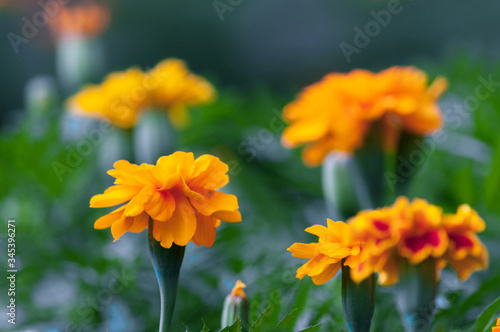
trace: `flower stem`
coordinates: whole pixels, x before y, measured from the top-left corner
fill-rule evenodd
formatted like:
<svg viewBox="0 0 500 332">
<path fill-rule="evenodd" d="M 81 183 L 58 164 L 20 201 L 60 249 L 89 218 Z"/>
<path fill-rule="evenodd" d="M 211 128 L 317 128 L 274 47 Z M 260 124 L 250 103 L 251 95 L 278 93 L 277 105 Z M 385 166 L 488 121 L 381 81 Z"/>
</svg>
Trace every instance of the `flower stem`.
<svg viewBox="0 0 500 332">
<path fill-rule="evenodd" d="M 430 258 L 416 265 L 412 265 L 407 262 L 400 264 L 400 280 L 396 288 L 395 298 L 406 331 L 411 332 L 419 332 L 428 331 L 431 321 L 434 308 L 434 303 L 437 285 L 436 280 L 436 263 L 434 259 Z"/>
<path fill-rule="evenodd" d="M 176 301 L 179 275 L 185 251 L 185 246 L 179 246 L 172 243 L 172 247 L 168 249 L 161 246 L 160 242 L 154 239 L 153 232 L 154 222 L 150 218 L 148 231 L 149 241 L 149 246 L 153 265 L 157 278 L 159 286 L 161 299 L 161 312 L 159 332 L 168 332 L 171 324 Z"/>
<path fill-rule="evenodd" d="M 375 305 L 375 277 L 373 274 L 369 277 L 358 284 L 351 279 L 350 274 L 350 267 L 343 265 L 342 268 L 342 301 L 345 317 L 348 323 L 350 331 L 355 332 L 369 332 Z"/>
</svg>

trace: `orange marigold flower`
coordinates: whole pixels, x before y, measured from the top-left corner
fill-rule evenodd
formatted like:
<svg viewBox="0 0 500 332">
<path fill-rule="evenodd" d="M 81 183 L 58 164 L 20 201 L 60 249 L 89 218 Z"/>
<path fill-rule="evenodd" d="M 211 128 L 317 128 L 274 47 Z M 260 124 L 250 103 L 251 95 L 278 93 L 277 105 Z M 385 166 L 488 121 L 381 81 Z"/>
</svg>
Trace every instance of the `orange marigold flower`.
<svg viewBox="0 0 500 332">
<path fill-rule="evenodd" d="M 341 151 L 350 153 L 362 146 L 365 137 L 373 125 L 380 126 L 383 130 L 383 141 L 386 149 L 394 150 L 399 139 L 399 134 L 403 130 L 419 135 L 425 135 L 439 128 L 441 124 L 441 112 L 436 101 L 446 88 L 446 79 L 438 77 L 429 88 L 427 84 L 427 77 L 425 73 L 413 67 L 393 67 L 379 73 L 374 73 L 364 70 L 354 70 L 347 74 L 334 73 L 327 75 L 319 82 L 305 88 L 296 100 L 284 107 L 283 118 L 291 124 L 283 131 L 282 142 L 287 148 L 307 144 L 303 152 L 304 162 L 311 166 L 319 165 L 330 151 Z"/>
<path fill-rule="evenodd" d="M 485 223 L 477 213 L 467 205 L 462 205 L 457 209 L 457 213 L 453 215 L 445 215 L 443 219 L 443 225 L 449 237 L 449 244 L 448 249 L 443 259 L 453 267 L 462 281 L 466 280 L 472 272 L 481 269 L 485 269 L 488 265 L 488 252 L 486 248 L 479 239 L 476 233 L 482 232 L 485 228 Z"/>
<path fill-rule="evenodd" d="M 59 7 L 56 15 L 49 15 L 48 25 L 54 35 L 58 37 L 65 35 L 83 35 L 89 37 L 95 37 L 104 31 L 108 27 L 110 15 L 108 8 L 102 5 L 88 1 L 69 7 L 59 4 L 55 5 Z"/>
<path fill-rule="evenodd" d="M 320 225 L 315 225 L 308 228 L 304 231 L 318 236 L 320 240 L 316 243 L 296 243 L 291 246 L 287 250 L 291 252 L 293 257 L 308 259 L 310 260 L 297 270 L 296 278 L 302 279 L 305 275 L 309 275 L 314 283 L 318 285 L 326 282 L 332 278 L 342 266 L 342 260 L 346 259 L 345 264 L 349 266 L 351 258 L 359 254 L 361 245 L 359 241 L 354 238 L 350 226 L 343 222 L 334 222 L 328 218 L 327 227 Z"/>
<path fill-rule="evenodd" d="M 173 243 L 184 247 L 190 240 L 198 245 L 211 246 L 215 240 L 216 228 L 222 220 L 228 222 L 240 222 L 241 217 L 236 196 L 215 191 L 228 183 L 229 179 L 227 175 L 228 166 L 215 156 L 203 155 L 195 160 L 192 153 L 178 152 L 159 158 L 156 165 L 143 164 L 136 165 L 124 160 L 117 161 L 108 174 L 116 178 L 115 185 L 109 188 L 102 194 L 93 196 L 89 203 L 91 208 L 108 207 L 126 203 L 112 212 L 98 219 L 93 226 L 97 229 L 110 228 L 116 242 L 126 231 L 139 233 L 147 228 L 150 219 L 154 221 L 153 236 L 164 248 L 170 248 Z"/>
<path fill-rule="evenodd" d="M 168 59 L 161 62 L 154 68 L 148 72 L 144 72 L 138 68 L 131 68 L 125 71 L 113 73 L 107 76 L 101 85 L 89 85 L 68 100 L 68 109 L 77 114 L 107 120 L 120 127 L 127 128 L 135 126 L 142 112 L 149 109 L 162 109 L 166 111 L 174 125 L 179 126 L 186 124 L 188 119 L 187 108 L 191 106 L 207 103 L 213 100 L 216 94 L 214 87 L 205 79 L 190 72 L 183 61 L 176 59 Z"/>
</svg>

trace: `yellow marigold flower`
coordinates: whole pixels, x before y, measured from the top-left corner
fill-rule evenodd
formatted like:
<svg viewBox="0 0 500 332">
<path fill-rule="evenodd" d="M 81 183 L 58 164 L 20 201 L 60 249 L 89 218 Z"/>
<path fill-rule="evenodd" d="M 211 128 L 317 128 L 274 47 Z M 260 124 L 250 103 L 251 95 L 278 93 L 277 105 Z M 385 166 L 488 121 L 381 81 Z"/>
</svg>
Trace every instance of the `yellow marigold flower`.
<svg viewBox="0 0 500 332">
<path fill-rule="evenodd" d="M 350 226 L 343 222 L 334 222 L 328 218 L 327 227 L 320 225 L 315 225 L 308 228 L 304 231 L 319 236 L 319 243 L 296 243 L 291 246 L 287 250 L 291 252 L 293 257 L 308 259 L 310 260 L 297 270 L 296 278 L 302 279 L 305 275 L 309 275 L 314 283 L 318 285 L 326 282 L 332 278 L 342 266 L 342 260 L 346 258 L 345 264 L 349 266 L 351 257 L 359 255 L 361 245 L 359 241 L 354 238 Z"/>
<path fill-rule="evenodd" d="M 122 72 L 118 72 L 108 75 L 101 85 L 89 85 L 68 100 L 68 107 L 72 112 L 82 115 L 110 121 L 116 125 L 125 128 L 129 128 L 135 126 L 142 112 L 148 109 L 158 108 L 167 111 L 172 123 L 177 126 L 184 125 L 187 121 L 187 107 L 202 104 L 212 101 L 215 97 L 216 93 L 212 85 L 202 77 L 192 74 L 187 68 L 183 61 L 176 59 L 168 59 L 161 62 L 150 71 L 145 73 L 138 68 L 132 68 Z"/>
<path fill-rule="evenodd" d="M 170 248 L 173 243 L 184 247 L 190 240 L 198 245 L 211 246 L 215 240 L 216 228 L 221 220 L 228 222 L 240 222 L 241 217 L 236 196 L 215 191 L 228 183 L 228 166 L 215 156 L 203 155 L 195 160 L 192 153 L 177 152 L 171 155 L 159 158 L 156 165 L 143 164 L 136 165 L 124 160 L 117 161 L 108 174 L 116 178 L 115 185 L 109 188 L 102 194 L 93 196 L 89 206 L 93 208 L 108 207 L 126 203 L 111 213 L 100 218 L 93 224 L 96 229 L 110 228 L 116 242 L 126 231 L 139 233 L 147 228 L 150 218 L 154 221 L 153 236 L 164 248 Z"/>
<path fill-rule="evenodd" d="M 145 79 L 145 75 L 139 68 L 132 68 L 122 72 L 118 72 L 109 74 L 100 86 L 92 85 L 86 87 L 69 100 L 69 105 L 70 109 L 73 113 L 98 119 L 110 121 L 116 125 L 125 128 L 133 127 L 137 122 L 140 111 L 149 105 L 149 99 L 143 86 Z"/>
<path fill-rule="evenodd" d="M 458 209 L 456 214 L 443 216 L 443 225 L 449 237 L 449 244 L 448 249 L 443 258 L 447 262 L 453 267 L 462 281 L 465 281 L 470 275 L 473 272 L 480 269 L 485 269 L 488 265 L 488 252 L 486 248 L 475 234 L 483 231 L 485 228 L 485 223 L 477 213 L 467 205 L 461 205 Z"/>
<path fill-rule="evenodd" d="M 57 36 L 66 35 L 84 35 L 90 37 L 96 36 L 103 32 L 108 27 L 110 15 L 107 7 L 91 2 L 86 2 L 68 7 L 61 4 L 57 4 L 58 8 L 56 15 L 49 15 L 48 24 L 53 34 Z"/>
<path fill-rule="evenodd" d="M 383 141 L 386 149 L 393 150 L 397 144 L 400 132 L 404 130 L 420 135 L 425 135 L 439 128 L 441 124 L 441 113 L 436 101 L 446 87 L 446 80 L 438 77 L 431 86 L 427 87 L 427 77 L 425 73 L 413 67 L 393 67 L 379 73 L 374 73 L 364 70 L 354 70 L 347 74 L 336 73 L 327 75 L 319 82 L 305 88 L 296 100 L 284 107 L 283 118 L 291 124 L 283 131 L 282 142 L 287 148 L 307 144 L 303 152 L 304 162 L 311 166 L 319 165 L 330 151 L 341 151 L 351 153 L 362 145 L 366 135 L 373 125 L 383 128 Z"/>
<path fill-rule="evenodd" d="M 169 110 L 168 114 L 173 124 L 177 126 L 182 126 L 186 124 L 188 120 L 187 106 L 209 103 L 215 99 L 216 92 L 212 85 L 203 78 L 190 72 L 183 61 L 176 59 L 168 59 L 161 62 L 153 69 L 149 73 L 151 81 L 156 85 L 151 91 L 153 106 Z"/>
</svg>

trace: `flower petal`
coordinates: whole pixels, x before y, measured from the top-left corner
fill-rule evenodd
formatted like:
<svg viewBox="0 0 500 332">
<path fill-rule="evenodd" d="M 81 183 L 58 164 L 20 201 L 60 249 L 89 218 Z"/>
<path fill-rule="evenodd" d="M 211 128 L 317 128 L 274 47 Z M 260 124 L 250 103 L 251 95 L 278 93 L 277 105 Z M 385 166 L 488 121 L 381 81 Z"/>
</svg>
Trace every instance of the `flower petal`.
<svg viewBox="0 0 500 332">
<path fill-rule="evenodd" d="M 136 186 L 120 185 L 115 185 L 105 190 L 104 194 L 99 194 L 92 197 L 90 201 L 90 207 L 92 208 L 107 207 L 117 205 L 125 202 L 129 200 L 139 192 L 141 188 Z"/>
<path fill-rule="evenodd" d="M 104 229 L 109 227 L 115 222 L 121 218 L 124 210 L 126 206 L 125 205 L 108 214 L 103 216 L 96 220 L 94 224 L 94 228 L 97 229 Z"/>
<path fill-rule="evenodd" d="M 191 198 L 190 201 L 194 208 L 200 213 L 207 216 L 211 215 L 215 212 L 220 211 L 234 211 L 239 208 L 236 195 L 222 193 L 217 191 L 209 190 L 205 190 L 199 193 L 205 197 L 203 201 Z"/>
<path fill-rule="evenodd" d="M 171 218 L 176 207 L 176 202 L 173 195 L 168 191 L 164 191 L 154 190 L 151 195 L 148 202 L 145 203 L 144 206 L 145 211 L 155 220 L 167 222 Z"/>
<path fill-rule="evenodd" d="M 215 218 L 211 216 L 205 216 L 198 213 L 196 216 L 197 220 L 196 230 L 192 239 L 195 244 L 199 246 L 202 245 L 206 247 L 211 247 L 215 241 L 216 235 Z"/>
<path fill-rule="evenodd" d="M 319 252 L 317 248 L 317 243 L 311 243 L 307 244 L 301 243 L 294 243 L 292 246 L 287 249 L 288 251 L 292 252 L 292 256 L 295 257 L 305 259 L 309 259 L 317 255 Z"/>
</svg>

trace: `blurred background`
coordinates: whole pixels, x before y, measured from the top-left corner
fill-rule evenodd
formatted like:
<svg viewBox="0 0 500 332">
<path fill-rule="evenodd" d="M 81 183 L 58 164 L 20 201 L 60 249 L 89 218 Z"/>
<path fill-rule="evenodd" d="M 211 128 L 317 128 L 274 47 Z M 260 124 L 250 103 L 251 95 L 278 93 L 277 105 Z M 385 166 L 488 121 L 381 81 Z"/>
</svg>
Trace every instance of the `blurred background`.
<svg viewBox="0 0 500 332">
<path fill-rule="evenodd" d="M 108 73 L 138 66 L 146 71 L 167 57 L 184 59 L 192 71 L 206 77 L 218 89 L 219 97 L 213 104 L 192 108 L 190 126 L 176 132 L 176 149 L 217 155 L 230 166 L 230 183 L 224 190 L 238 195 L 243 223 L 221 225 L 213 248 L 205 248 L 189 243 L 182 271 L 174 331 L 199 331 L 205 324 L 212 330 L 218 330 L 223 300 L 238 278 L 247 284 L 253 318 L 271 304 L 271 322 L 280 320 L 290 310 L 297 307 L 296 330 L 322 322 L 324 331 L 347 331 L 341 307 L 339 278 L 317 288 L 308 278 L 300 282 L 293 277 L 300 262 L 285 251 L 292 243 L 314 240 L 303 232 L 308 225 L 325 223 L 328 214 L 321 193 L 320 168 L 306 168 L 301 162 L 299 149 L 286 151 L 279 143 L 282 129 L 281 110 L 302 88 L 332 71 L 345 72 L 358 67 L 378 71 L 393 65 L 414 65 L 434 76 L 443 75 L 451 85 L 439 102 L 445 115 L 444 132 L 448 138 L 435 144 L 411 182 L 408 196 L 424 198 L 450 212 L 463 202 L 472 205 L 487 222 L 487 230 L 480 236 L 490 250 L 490 268 L 461 283 L 450 270 L 444 270 L 433 331 L 470 331 L 483 308 L 500 294 L 500 265 L 496 258 L 500 252 L 500 188 L 500 83 L 489 84 L 491 95 L 472 104 L 477 89 L 485 81 L 500 82 L 500 2 L 489 0 L 479 2 L 461 1 L 272 1 L 223 0 L 205 1 L 121 1 L 99 2 L 108 9 L 109 17 L 100 17 L 101 25 L 80 44 L 71 44 L 43 19 L 43 6 L 81 3 L 75 0 L 4 0 L 0 2 L 0 27 L 3 37 L 0 46 L 0 207 L 2 222 L 0 252 L 5 253 L 8 218 L 16 218 L 17 287 L 16 291 L 17 317 L 15 328 L 6 322 L 6 278 L 1 278 L 0 330 L 31 331 L 155 331 L 159 315 L 159 295 L 146 244 L 148 234 L 127 234 L 114 244 L 109 230 L 95 231 L 92 223 L 106 212 L 88 209 L 89 198 L 102 191 L 111 183 L 101 160 L 106 143 L 91 143 L 91 150 L 62 173 L 57 168 L 58 163 L 66 166 L 68 154 L 89 138 L 84 134 L 100 123 L 65 113 L 64 100 L 79 89 L 82 83 L 100 83 Z M 391 289 L 379 289 L 373 331 L 402 331 L 399 318 L 391 298 Z M 449 120 L 457 116 L 456 104 L 468 110 L 458 121 Z M 110 287 L 117 279 L 122 287 Z"/>
</svg>

